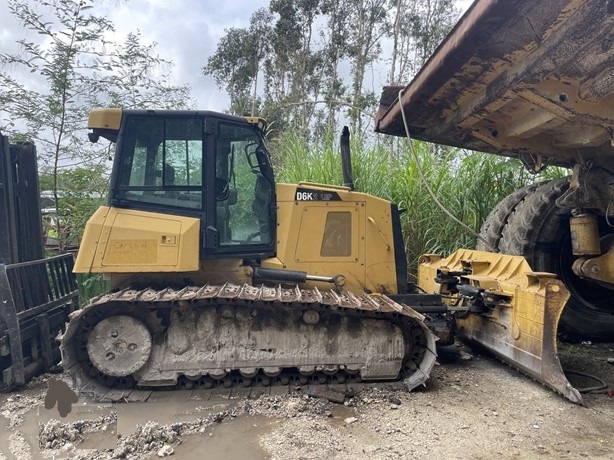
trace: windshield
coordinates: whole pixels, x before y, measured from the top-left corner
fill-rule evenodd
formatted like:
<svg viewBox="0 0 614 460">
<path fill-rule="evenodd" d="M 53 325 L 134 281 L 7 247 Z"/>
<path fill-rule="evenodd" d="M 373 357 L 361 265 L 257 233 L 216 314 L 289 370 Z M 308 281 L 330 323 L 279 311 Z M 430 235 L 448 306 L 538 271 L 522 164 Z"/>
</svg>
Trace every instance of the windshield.
<svg viewBox="0 0 614 460">
<path fill-rule="evenodd" d="M 202 210 L 203 168 L 203 118 L 181 118 L 170 119 L 158 117 L 135 117 L 128 119 L 123 129 L 126 137 L 122 145 L 121 158 L 122 162 L 116 187 L 116 199 L 135 202 L 151 203 L 157 205 Z"/>
</svg>

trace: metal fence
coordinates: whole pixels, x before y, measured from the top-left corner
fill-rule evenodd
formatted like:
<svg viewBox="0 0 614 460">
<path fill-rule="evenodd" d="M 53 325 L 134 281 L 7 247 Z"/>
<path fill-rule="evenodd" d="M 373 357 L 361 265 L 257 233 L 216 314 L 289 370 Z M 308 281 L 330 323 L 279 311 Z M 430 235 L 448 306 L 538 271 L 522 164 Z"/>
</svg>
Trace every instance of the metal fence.
<svg viewBox="0 0 614 460">
<path fill-rule="evenodd" d="M 4 386 L 9 389 L 22 384 L 33 376 L 47 371 L 60 361 L 60 351 L 56 336 L 63 330 L 69 314 L 79 307 L 77 283 L 73 272 L 73 254 L 65 254 L 51 258 L 7 265 L 0 263 L 0 369 Z"/>
<path fill-rule="evenodd" d="M 0 263 L 9 264 L 41 259 L 44 257 L 43 234 L 40 205 L 36 147 L 33 143 L 9 144 L 8 138 L 0 134 Z"/>
</svg>

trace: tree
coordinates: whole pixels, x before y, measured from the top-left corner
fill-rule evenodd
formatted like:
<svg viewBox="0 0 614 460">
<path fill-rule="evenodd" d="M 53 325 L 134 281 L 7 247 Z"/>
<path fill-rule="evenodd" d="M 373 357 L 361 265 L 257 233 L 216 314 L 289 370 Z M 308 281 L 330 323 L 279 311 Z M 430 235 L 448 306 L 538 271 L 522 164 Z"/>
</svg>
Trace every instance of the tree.
<svg viewBox="0 0 614 460">
<path fill-rule="evenodd" d="M 77 247 L 83 235 L 83 230 L 88 219 L 100 205 L 104 204 L 104 198 L 108 189 L 108 182 L 106 178 L 106 169 L 104 163 L 93 167 L 79 167 L 61 170 L 57 181 L 63 186 L 58 192 L 60 199 L 53 212 L 43 215 L 43 221 L 45 233 L 55 235 L 62 246 L 67 249 Z M 55 179 L 52 175 L 43 174 L 40 178 L 40 184 L 41 190 L 51 190 Z"/>
<path fill-rule="evenodd" d="M 455 4 L 455 0 L 391 0 L 394 6 L 393 29 L 392 35 L 393 47 L 388 82 L 390 84 L 397 84 L 409 80 L 426 61 L 452 28 L 458 19 L 459 11 Z"/>
<path fill-rule="evenodd" d="M 226 30 L 226 34 L 221 40 L 214 55 L 209 57 L 206 64 L 203 68 L 203 74 L 213 76 L 218 87 L 225 89 L 230 97 L 230 113 L 242 113 L 251 105 L 249 99 L 250 95 L 248 88 L 252 85 L 254 78 L 254 65 L 249 55 L 245 56 L 245 50 L 251 46 L 249 33 L 246 29 L 232 28 Z"/>
<path fill-rule="evenodd" d="M 99 42 L 104 42 L 104 34 L 114 29 L 107 19 L 90 14 L 92 2 L 85 0 L 62 0 L 49 5 L 43 1 L 24 2 L 9 0 L 9 10 L 23 25 L 43 38 L 40 42 L 20 40 L 23 51 L 22 55 L 0 55 L 1 63 L 27 68 L 45 84 L 45 91 L 29 90 L 25 82 L 20 82 L 4 72 L 0 75 L 0 82 L 3 88 L 1 101 L 4 109 L 15 120 L 20 120 L 27 128 L 28 136 L 38 144 L 39 157 L 43 160 L 44 169 L 53 176 L 52 190 L 59 215 L 59 171 L 64 162 L 78 164 L 92 161 L 92 152 L 88 149 L 83 149 L 77 136 L 87 117 L 87 109 L 97 101 L 97 94 L 87 75 L 97 65 L 91 60 L 97 55 L 96 48 Z M 50 7 L 53 12 L 53 21 L 49 20 L 37 11 L 44 6 Z M 59 249 L 63 250 L 62 240 Z"/>
<path fill-rule="evenodd" d="M 226 34 L 220 41 L 215 53 L 207 59 L 207 63 L 203 68 L 203 74 L 213 76 L 218 87 L 226 90 L 230 98 L 230 112 L 236 114 L 255 113 L 258 95 L 258 77 L 267 56 L 271 17 L 269 12 L 264 9 L 259 9 L 251 16 L 249 28 L 232 28 L 225 30 Z"/>
<path fill-rule="evenodd" d="M 204 68 L 205 74 L 214 76 L 219 88 L 225 89 L 231 97 L 231 112 L 244 113 L 249 105 L 271 121 L 277 132 L 292 131 L 307 139 L 320 140 L 334 132 L 343 109 L 353 132 L 362 133 L 373 116 L 377 103 L 375 88 L 367 88 L 369 73 L 375 74 L 390 63 L 382 82 L 406 82 L 447 33 L 458 15 L 453 0 L 271 0 L 268 12 L 261 9 L 251 18 L 249 27 L 229 29 L 221 40 L 215 53 Z M 388 40 L 392 43 L 391 59 L 382 55 L 383 44 Z"/>
<path fill-rule="evenodd" d="M 320 0 L 271 0 L 270 10 L 278 16 L 274 31 L 274 43 L 273 48 L 276 58 L 273 65 L 269 67 L 269 74 L 274 74 L 282 68 L 284 72 L 284 79 L 288 84 L 288 90 L 282 102 L 288 112 L 288 121 L 293 123 L 295 129 L 304 136 L 308 135 L 310 123 L 314 112 L 314 102 L 319 96 L 322 82 L 321 63 L 321 54 L 314 49 L 314 39 L 317 35 L 314 30 L 316 17 L 320 15 Z"/>
<path fill-rule="evenodd" d="M 350 103 L 351 107 L 349 111 L 350 125 L 352 131 L 361 131 L 362 125 L 362 110 L 369 107 L 374 107 L 376 103 L 375 96 L 372 91 L 364 91 L 363 85 L 368 67 L 379 58 L 381 50 L 381 40 L 388 34 L 390 27 L 387 12 L 387 0 L 345 0 L 344 5 L 349 14 L 349 22 L 355 26 L 354 33 L 349 36 L 349 55 L 351 60 L 352 80 L 352 89 Z"/>
<path fill-rule="evenodd" d="M 322 66 L 323 72 L 323 94 L 327 109 L 325 123 L 327 132 L 332 132 L 336 126 L 336 116 L 340 106 L 346 93 L 347 88 L 342 79 L 339 73 L 339 67 L 348 54 L 349 50 L 347 44 L 350 33 L 348 25 L 348 21 L 341 4 L 336 0 L 324 0 L 322 6 L 322 13 L 327 17 L 328 27 L 321 31 L 322 38 L 324 39 L 323 60 Z"/>
</svg>

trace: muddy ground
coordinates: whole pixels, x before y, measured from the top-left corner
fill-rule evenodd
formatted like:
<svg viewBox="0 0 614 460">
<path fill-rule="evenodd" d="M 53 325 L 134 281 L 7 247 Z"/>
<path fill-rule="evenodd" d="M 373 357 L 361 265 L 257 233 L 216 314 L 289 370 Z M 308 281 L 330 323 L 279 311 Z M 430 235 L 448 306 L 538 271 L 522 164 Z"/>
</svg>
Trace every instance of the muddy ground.
<svg viewBox="0 0 614 460">
<path fill-rule="evenodd" d="M 22 391 L 0 394 L 0 459 L 108 459 L 112 458 L 149 459 L 165 457 L 187 459 L 310 459 L 314 458 L 357 459 L 435 458 L 440 459 L 525 459 L 543 458 L 578 459 L 609 459 L 614 457 L 614 400 L 606 390 L 584 395 L 587 408 L 576 405 L 492 358 L 484 351 L 458 344 L 442 350 L 427 386 L 411 393 L 377 386 L 339 403 L 299 394 L 288 394 L 286 389 L 267 390 L 268 394 L 250 396 L 248 389 L 220 394 L 207 390 L 161 392 L 152 402 L 97 405 L 81 400 L 66 418 L 60 417 L 56 407 L 48 411 L 43 405 L 49 379 L 62 376 L 44 375 L 31 382 Z M 563 366 L 599 376 L 609 386 L 614 386 L 614 344 L 560 345 Z M 595 382 L 570 375 L 572 382 L 581 387 L 598 386 Z"/>
</svg>

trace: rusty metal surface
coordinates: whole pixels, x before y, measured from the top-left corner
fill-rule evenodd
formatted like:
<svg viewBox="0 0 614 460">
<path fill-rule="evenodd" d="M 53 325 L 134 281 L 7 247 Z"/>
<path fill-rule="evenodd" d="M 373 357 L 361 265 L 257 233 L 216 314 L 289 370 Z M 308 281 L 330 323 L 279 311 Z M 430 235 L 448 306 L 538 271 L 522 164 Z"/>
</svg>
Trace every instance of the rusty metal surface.
<svg viewBox="0 0 614 460">
<path fill-rule="evenodd" d="M 345 381 L 360 373 L 363 380 L 390 380 L 401 378 L 409 390 L 425 383 L 436 360 L 435 337 L 423 323 L 424 317 L 407 306 L 395 302 L 383 295 L 357 295 L 310 289 L 242 285 L 227 283 L 222 285 L 191 286 L 180 290 L 126 289 L 93 299 L 90 304 L 72 315 L 61 345 L 63 365 L 78 390 L 102 384 L 112 388 L 117 385 L 155 387 L 210 386 L 273 385 L 302 384 L 324 380 Z M 110 374 L 97 371 L 88 355 L 88 337 L 102 321 L 115 315 L 130 315 L 149 328 L 152 333 L 152 354 L 145 365 L 128 378 L 114 379 Z M 302 322 L 305 311 L 330 319 L 315 327 L 313 322 Z M 334 360 L 352 356 L 348 362 Z M 314 361 L 313 356 L 322 356 L 320 361 Z M 307 355 L 311 348 L 316 354 Z M 266 341 L 266 350 L 260 349 Z"/>
<path fill-rule="evenodd" d="M 569 297 L 569 292 L 561 281 L 555 279 L 553 274 L 533 272 L 524 257 L 461 249 L 446 258 L 435 256 L 423 256 L 419 270 L 419 286 L 427 292 L 439 292 L 443 286 L 434 282 L 439 270 L 459 271 L 468 268 L 468 273 L 460 278 L 473 287 L 485 290 L 486 306 L 457 320 L 459 337 L 474 341 L 485 347 L 505 362 L 564 396 L 574 403 L 583 404 L 583 400 L 579 392 L 570 384 L 561 367 L 557 349 L 557 328 L 561 313 Z"/>
<path fill-rule="evenodd" d="M 614 100 L 614 2 L 603 0 L 552 0 L 539 2 L 531 0 L 477 0 L 463 17 L 410 84 L 406 88 L 390 87 L 384 89 L 376 119 L 376 132 L 405 137 L 405 130 L 398 98 L 402 89 L 401 101 L 412 137 L 431 142 L 510 156 L 517 156 L 536 169 L 545 164 L 570 166 L 579 161 L 590 160 L 607 168 L 613 166 Z"/>
</svg>

